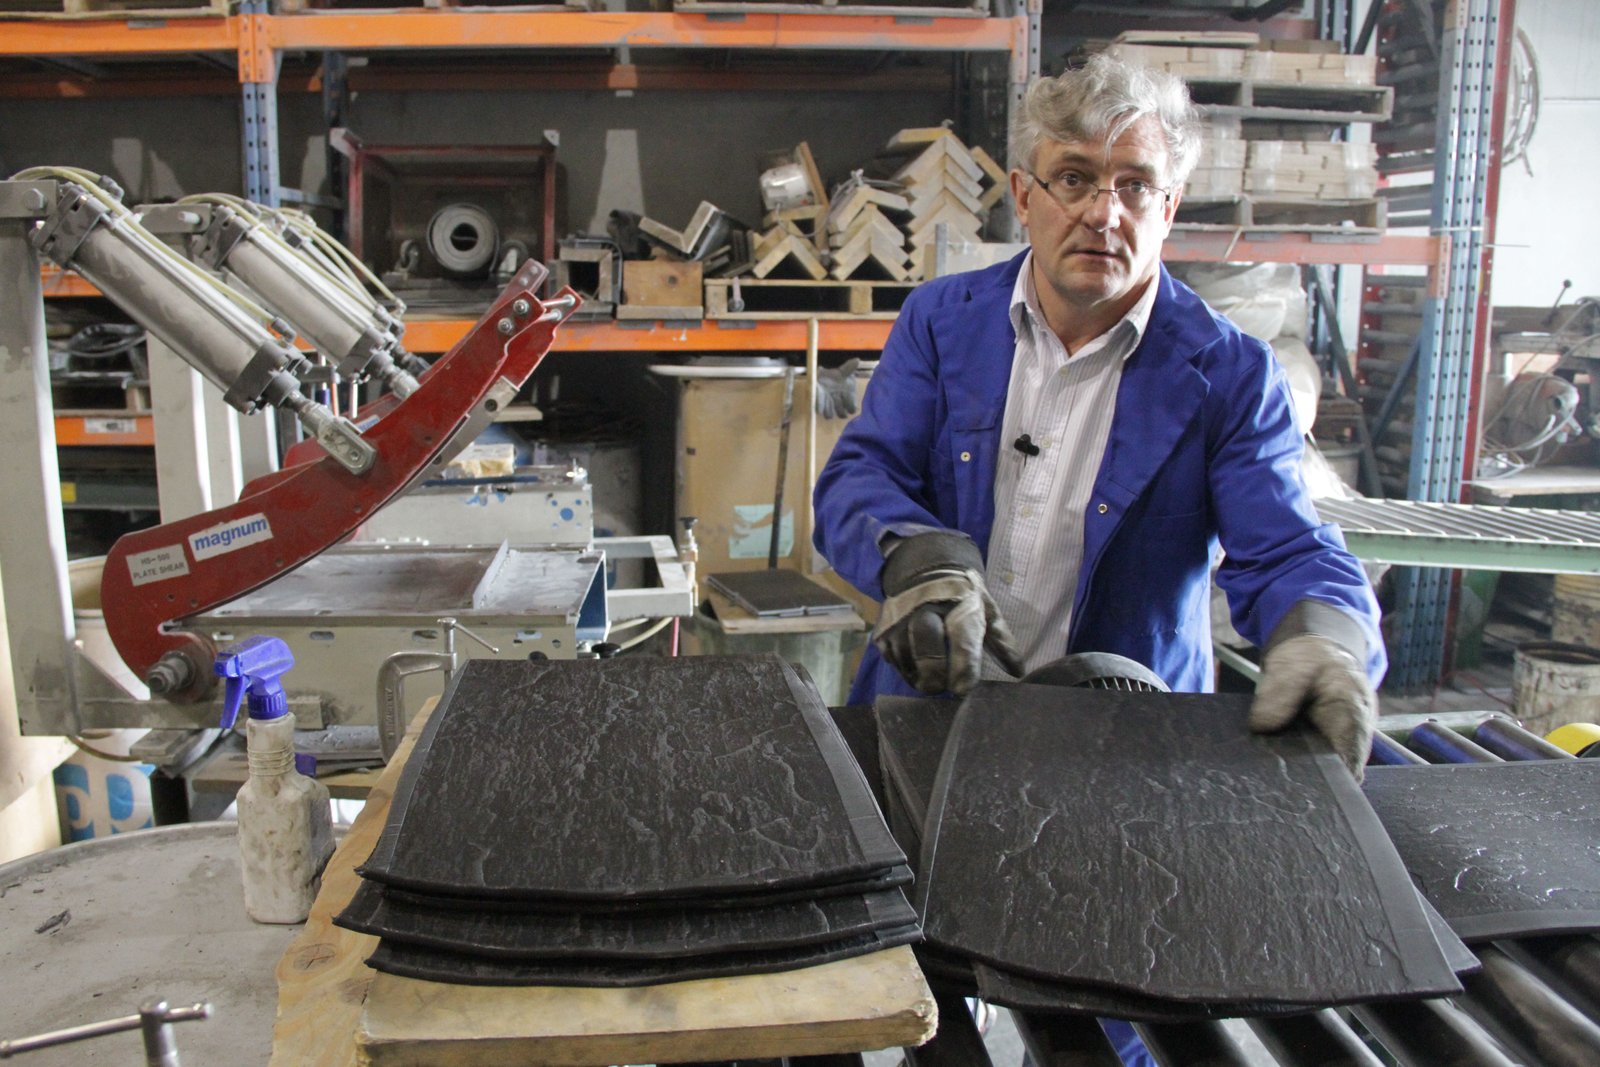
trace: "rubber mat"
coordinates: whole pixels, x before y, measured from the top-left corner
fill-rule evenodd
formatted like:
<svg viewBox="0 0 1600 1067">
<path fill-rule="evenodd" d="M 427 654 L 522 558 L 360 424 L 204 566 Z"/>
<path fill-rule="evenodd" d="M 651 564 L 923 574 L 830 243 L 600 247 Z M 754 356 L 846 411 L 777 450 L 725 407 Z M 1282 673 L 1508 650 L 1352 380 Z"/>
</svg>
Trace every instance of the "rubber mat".
<svg viewBox="0 0 1600 1067">
<path fill-rule="evenodd" d="M 1600 932 L 1600 759 L 1370 768 L 1364 788 L 1416 884 L 1466 942 L 1548 934 Z"/>
<path fill-rule="evenodd" d="M 686 902 L 681 899 L 579 900 L 550 900 L 487 898 L 429 894 L 392 886 L 383 886 L 385 898 L 440 910 L 475 912 L 596 915 L 641 914 L 682 909 Z M 695 907 L 708 911 L 770 906 L 830 898 L 836 896 L 858 896 L 905 888 L 913 883 L 913 874 L 910 865 L 900 865 L 866 878 L 824 885 L 746 894 L 700 896 L 692 900 Z"/>
<path fill-rule="evenodd" d="M 527 985 L 554 986 L 631 987 L 690 980 L 777 972 L 816 965 L 914 942 L 920 931 L 913 925 L 818 944 L 778 950 L 694 956 L 671 960 L 619 961 L 509 961 L 445 952 L 382 940 L 367 962 L 374 969 L 412 978 L 459 984 L 508 986 Z"/>
<path fill-rule="evenodd" d="M 873 707 L 878 725 L 881 765 L 887 791 L 895 791 L 907 812 L 919 827 L 925 821 L 928 804 L 948 736 L 961 706 L 957 701 L 939 698 L 915 698 L 887 696 L 878 699 Z"/>
<path fill-rule="evenodd" d="M 1031 979 L 965 960 L 925 944 L 918 947 L 918 958 L 931 985 L 967 995 L 978 995 L 997 1004 L 1025 1011 L 1104 1015 L 1141 1021 L 1176 1022 L 1261 1014 L 1290 1013 L 1307 1010 L 1305 1006 L 1221 1004 L 1173 1001 L 1078 983 L 1062 983 Z M 881 734 L 881 752 L 886 774 L 893 774 L 897 781 L 889 787 L 886 812 L 893 835 L 910 856 L 920 857 L 922 849 L 921 826 L 913 823 L 904 796 L 921 796 L 924 809 L 927 795 L 932 792 L 946 736 L 960 706 L 946 699 L 881 697 L 875 707 Z M 1478 960 L 1425 898 L 1418 898 L 1452 971 L 1461 976 L 1481 969 Z"/>
<path fill-rule="evenodd" d="M 776 655 L 531 662 L 472 660 L 457 674 L 402 773 L 384 832 L 360 874 L 378 881 L 437 894 L 524 899 L 621 900 L 767 892 L 860 879 L 903 863 L 859 769 L 816 692 Z"/>
<path fill-rule="evenodd" d="M 1321 1004 L 1225 1002 L 1178 1001 L 1080 983 L 1051 982 L 1012 974 L 978 962 L 969 969 L 979 995 L 990 1002 L 1022 1011 L 1080 1014 L 1115 1017 L 1141 1022 L 1182 1022 L 1225 1018 L 1298 1013 L 1317 1009 Z M 1441 945 L 1451 970 L 1459 976 L 1481 971 L 1481 963 L 1424 898 L 1419 898 L 1432 930 Z"/>
<path fill-rule="evenodd" d="M 1460 991 L 1403 867 L 1358 786 L 1319 736 L 1304 727 L 1264 736 L 1247 731 L 1248 697 L 1082 690 L 985 682 L 966 699 L 945 749 L 925 831 L 918 906 L 930 943 L 1020 976 L 1128 990 L 1147 996 L 1206 1003 L 1324 1005 L 1383 998 L 1452 994 Z"/>
<path fill-rule="evenodd" d="M 984 1000 L 1019 1011 L 1058 1014 L 1077 1014 L 1123 1019 L 1133 1022 L 1183 1022 L 1282 1014 L 1296 1014 L 1319 1009 L 1321 1005 L 1271 1003 L 1180 1001 L 1076 983 L 1055 983 L 1016 975 L 979 963 L 972 967 L 978 994 Z"/>
<path fill-rule="evenodd" d="M 827 709 L 868 784 L 870 790 L 881 811 L 886 812 L 885 782 L 880 765 L 880 750 L 877 727 L 872 707 L 868 705 L 847 705 Z"/>
<path fill-rule="evenodd" d="M 348 907 L 335 919 L 336 925 L 403 943 L 510 960 L 575 958 L 644 960 L 811 945 L 878 930 L 909 926 L 918 920 L 899 889 L 869 896 L 845 896 L 766 907 L 703 910 L 684 908 L 664 911 L 592 915 L 451 911 L 390 899 L 376 883 L 362 882 Z"/>
</svg>

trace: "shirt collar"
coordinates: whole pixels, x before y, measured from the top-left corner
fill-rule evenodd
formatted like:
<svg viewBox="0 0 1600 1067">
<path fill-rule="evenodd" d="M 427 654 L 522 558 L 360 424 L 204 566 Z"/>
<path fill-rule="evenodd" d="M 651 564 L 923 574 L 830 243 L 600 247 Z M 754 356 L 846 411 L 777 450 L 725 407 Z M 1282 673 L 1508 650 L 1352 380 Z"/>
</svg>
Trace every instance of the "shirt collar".
<svg viewBox="0 0 1600 1067">
<path fill-rule="evenodd" d="M 1031 266 L 1034 253 L 1030 248 L 1024 259 L 1014 287 L 1009 308 L 1010 321 L 1015 332 L 1020 335 L 1025 327 L 1044 331 L 1049 329 L 1038 304 L 1036 288 L 1032 277 Z M 1127 336 L 1127 343 L 1120 356 L 1124 361 L 1136 350 L 1147 329 L 1159 287 L 1159 276 L 1152 279 L 1139 299 L 1126 315 L 1102 335 L 1108 345 Z M 1095 345 L 1096 350 L 1103 346 Z"/>
</svg>

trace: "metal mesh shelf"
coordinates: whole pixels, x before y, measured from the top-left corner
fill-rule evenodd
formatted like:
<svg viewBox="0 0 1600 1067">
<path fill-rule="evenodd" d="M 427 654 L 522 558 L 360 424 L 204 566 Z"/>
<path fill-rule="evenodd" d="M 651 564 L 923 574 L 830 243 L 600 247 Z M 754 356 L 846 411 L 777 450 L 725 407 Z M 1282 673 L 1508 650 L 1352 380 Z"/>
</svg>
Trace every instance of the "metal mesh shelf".
<svg viewBox="0 0 1600 1067">
<path fill-rule="evenodd" d="M 1391 500 L 1346 500 L 1324 499 L 1314 502 L 1323 521 L 1339 524 L 1351 551 L 1361 560 L 1418 566 L 1526 572 L 1600 574 L 1600 513 L 1558 510 Z"/>
</svg>

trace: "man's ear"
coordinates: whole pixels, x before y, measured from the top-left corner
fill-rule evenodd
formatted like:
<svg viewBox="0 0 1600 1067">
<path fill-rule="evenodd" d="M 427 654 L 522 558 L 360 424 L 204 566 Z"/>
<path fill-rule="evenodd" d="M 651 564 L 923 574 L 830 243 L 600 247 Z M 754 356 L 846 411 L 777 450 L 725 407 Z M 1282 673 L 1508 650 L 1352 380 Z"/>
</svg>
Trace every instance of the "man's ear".
<svg viewBox="0 0 1600 1067">
<path fill-rule="evenodd" d="M 1009 173 L 1010 188 L 1016 216 L 1019 222 L 1026 228 L 1028 222 L 1028 198 L 1034 185 L 1033 179 L 1019 169 L 1014 168 Z"/>
<path fill-rule="evenodd" d="M 1179 186 L 1172 193 L 1167 202 L 1164 214 L 1167 234 L 1169 234 L 1174 223 L 1177 209 L 1183 195 L 1183 187 Z"/>
</svg>

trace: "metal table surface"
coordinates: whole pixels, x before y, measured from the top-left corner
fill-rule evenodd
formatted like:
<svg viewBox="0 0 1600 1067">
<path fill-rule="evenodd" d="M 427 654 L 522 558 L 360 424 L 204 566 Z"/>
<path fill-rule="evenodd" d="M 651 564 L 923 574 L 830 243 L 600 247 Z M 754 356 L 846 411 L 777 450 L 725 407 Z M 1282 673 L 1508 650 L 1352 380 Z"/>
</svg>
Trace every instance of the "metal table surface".
<svg viewBox="0 0 1600 1067">
<path fill-rule="evenodd" d="M 1600 513 L 1544 509 L 1372 499 L 1342 500 L 1327 498 L 1313 501 L 1322 520 L 1340 525 L 1351 552 L 1364 561 L 1448 568 L 1549 573 L 1600 574 Z"/>
<path fill-rule="evenodd" d="M 0 998 L 0 1037 L 10 1039 L 136 1013 L 141 1002 L 159 996 L 175 1006 L 209 1000 L 214 1009 L 210 1019 L 176 1024 L 173 1030 L 182 1063 L 189 1066 L 266 1064 L 271 1051 L 278 960 L 300 925 L 256 925 L 244 912 L 235 823 L 209 822 L 163 827 L 68 845 L 0 866 L 0 969 L 6 991 Z M 137 1030 L 29 1053 L 15 1061 L 30 1067 L 106 1064 L 124 1067 L 145 1062 Z M 65 910 L 71 919 L 41 934 L 34 931 Z"/>
</svg>

